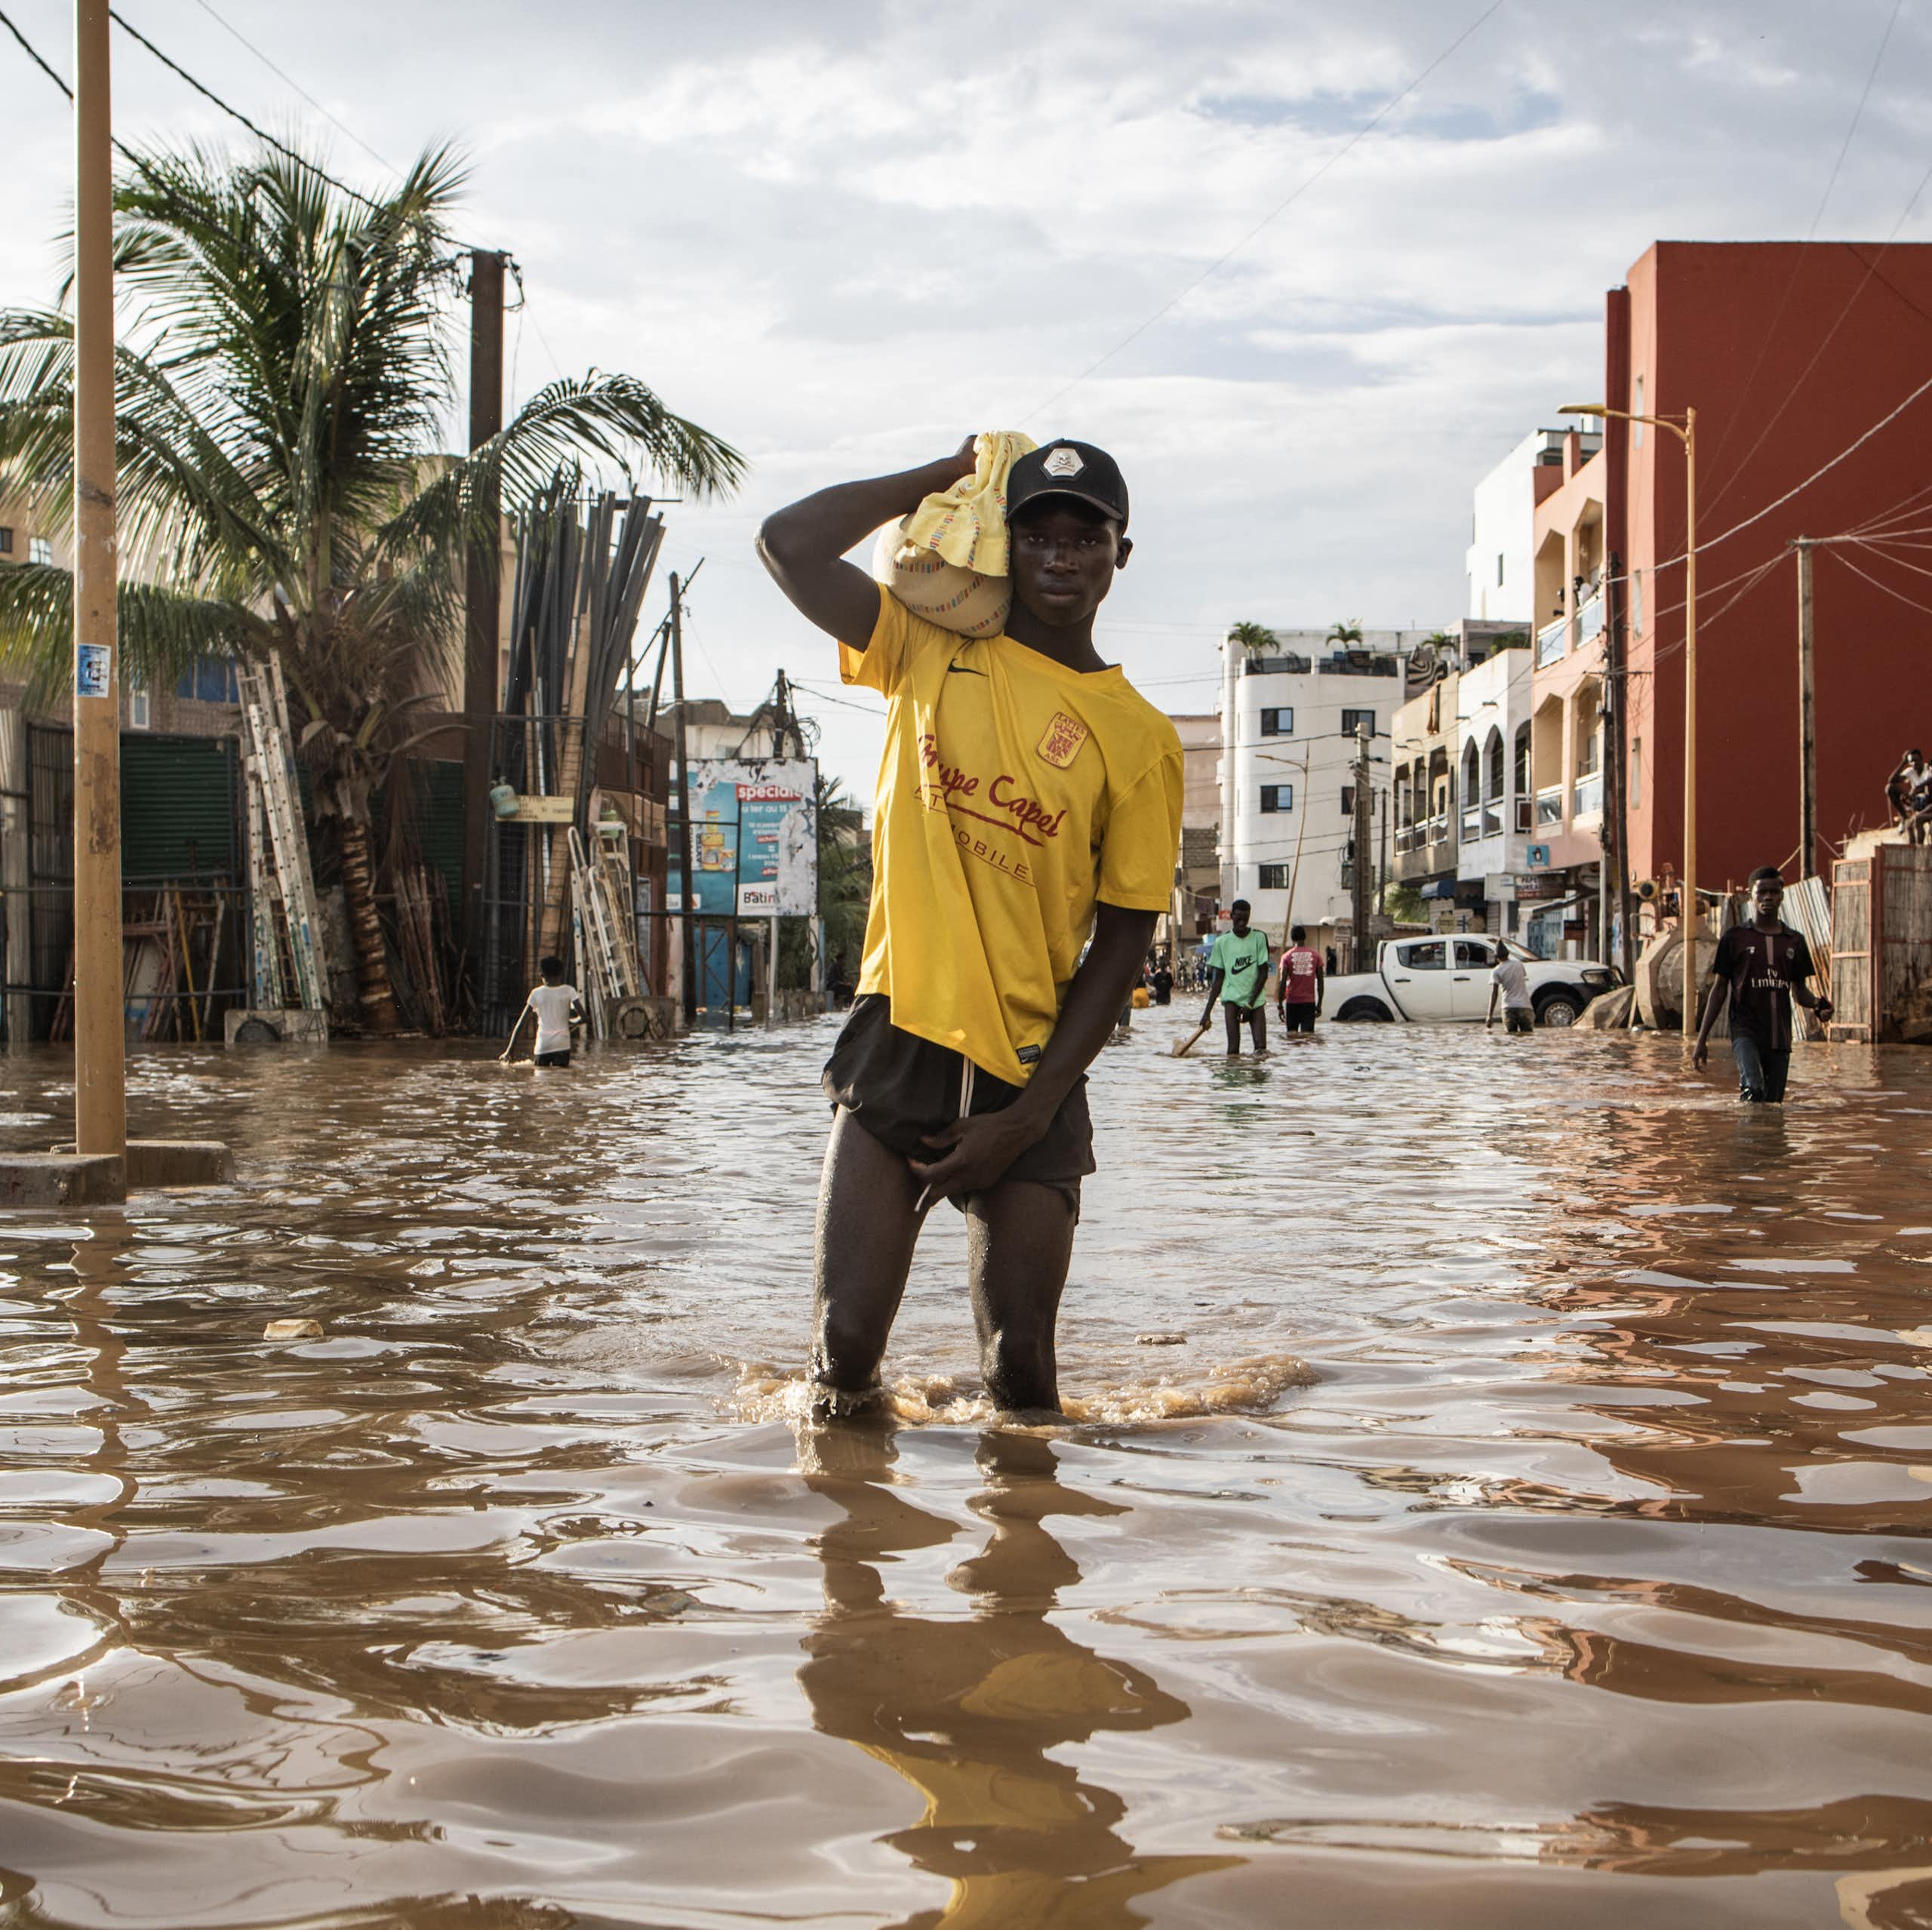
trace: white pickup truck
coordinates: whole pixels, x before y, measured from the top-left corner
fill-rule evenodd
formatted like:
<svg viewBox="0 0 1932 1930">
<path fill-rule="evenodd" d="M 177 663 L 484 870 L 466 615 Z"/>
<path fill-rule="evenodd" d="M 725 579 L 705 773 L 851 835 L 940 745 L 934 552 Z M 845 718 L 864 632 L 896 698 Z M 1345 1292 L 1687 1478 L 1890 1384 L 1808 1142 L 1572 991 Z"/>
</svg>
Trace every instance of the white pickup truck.
<svg viewBox="0 0 1932 1930">
<path fill-rule="evenodd" d="M 1482 1020 L 1487 1013 L 1491 973 L 1500 946 L 1524 964 L 1537 1022 L 1546 1026 L 1565 1027 L 1574 1024 L 1590 1000 L 1614 985 L 1615 974 L 1596 961 L 1543 961 L 1512 942 L 1478 936 L 1450 934 L 1388 940 L 1380 945 L 1375 971 L 1330 977 L 1326 982 L 1322 1010 L 1337 1021 L 1432 1022 Z"/>
</svg>

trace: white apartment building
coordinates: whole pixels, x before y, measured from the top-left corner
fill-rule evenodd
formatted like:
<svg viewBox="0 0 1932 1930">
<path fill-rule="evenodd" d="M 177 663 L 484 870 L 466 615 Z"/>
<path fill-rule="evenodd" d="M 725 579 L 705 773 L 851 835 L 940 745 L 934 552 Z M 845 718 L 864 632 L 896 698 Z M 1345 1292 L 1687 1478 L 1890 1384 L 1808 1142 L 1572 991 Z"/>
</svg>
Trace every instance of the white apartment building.
<svg viewBox="0 0 1932 1930">
<path fill-rule="evenodd" d="M 1466 555 L 1468 598 L 1466 615 L 1472 619 L 1533 624 L 1535 618 L 1533 525 L 1535 508 L 1564 481 L 1564 429 L 1538 429 L 1525 436 L 1476 484 L 1473 493 L 1471 542 Z M 1589 432 L 1582 438 L 1585 459 L 1601 445 L 1601 432 Z"/>
<path fill-rule="evenodd" d="M 1460 773 L 1457 879 L 1481 885 L 1488 930 L 1515 936 L 1519 929 L 1518 897 L 1520 878 L 1527 872 L 1533 810 L 1531 781 L 1532 653 L 1526 628 L 1521 647 L 1500 647 L 1461 673 L 1457 685 L 1456 752 Z"/>
<path fill-rule="evenodd" d="M 1311 943 L 1326 946 L 1350 920 L 1357 720 L 1364 715 L 1371 724 L 1375 807 L 1371 813 L 1372 838 L 1383 837 L 1389 773 L 1389 735 L 1395 710 L 1404 698 L 1403 660 L 1429 633 L 1422 630 L 1367 630 L 1359 644 L 1337 645 L 1322 631 L 1280 628 L 1263 651 L 1247 652 L 1231 636 L 1225 641 L 1220 702 L 1221 904 L 1246 898 L 1255 924 L 1278 940 L 1289 917 L 1308 927 Z"/>
</svg>

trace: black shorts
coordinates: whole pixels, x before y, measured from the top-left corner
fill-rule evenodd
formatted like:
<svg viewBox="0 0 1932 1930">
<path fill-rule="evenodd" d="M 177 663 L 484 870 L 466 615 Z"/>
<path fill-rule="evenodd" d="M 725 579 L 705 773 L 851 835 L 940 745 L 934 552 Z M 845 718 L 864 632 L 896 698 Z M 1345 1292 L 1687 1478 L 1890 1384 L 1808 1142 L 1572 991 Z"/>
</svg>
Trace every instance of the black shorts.
<svg viewBox="0 0 1932 1930">
<path fill-rule="evenodd" d="M 923 1137 L 968 1114 L 977 1116 L 1004 1110 L 1023 1089 L 1001 1082 L 955 1053 L 892 1025 L 888 997 L 875 994 L 859 996 L 822 1074 L 821 1086 L 834 1106 L 847 1110 L 875 1139 L 902 1156 L 927 1163 L 938 1156 Z M 1048 1185 L 1065 1194 L 1078 1212 L 1081 1179 L 1096 1169 L 1084 1074 L 1065 1099 L 1044 1135 L 1015 1160 L 1004 1177 Z"/>
<path fill-rule="evenodd" d="M 556 1051 L 534 1054 L 533 1064 L 538 1068 L 568 1068 L 571 1062 L 571 1051 L 568 1049 Z"/>
<path fill-rule="evenodd" d="M 1313 1002 L 1283 1002 L 1278 1009 L 1284 1031 L 1287 1033 L 1313 1032 L 1317 1008 Z"/>
</svg>

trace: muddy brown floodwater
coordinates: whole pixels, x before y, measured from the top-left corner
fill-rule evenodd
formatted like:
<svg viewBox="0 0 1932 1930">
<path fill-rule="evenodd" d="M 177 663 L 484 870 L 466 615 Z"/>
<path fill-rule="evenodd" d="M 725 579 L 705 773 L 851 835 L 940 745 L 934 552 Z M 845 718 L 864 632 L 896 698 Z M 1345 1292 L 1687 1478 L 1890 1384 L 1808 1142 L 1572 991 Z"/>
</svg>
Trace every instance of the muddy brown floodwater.
<svg viewBox="0 0 1932 1930">
<path fill-rule="evenodd" d="M 798 1401 L 829 1024 L 715 1037 L 537 1077 L 467 1049 L 143 1053 L 131 1063 L 137 1124 L 236 1147 L 242 1185 L 0 1225 L 0 1922 L 10 1926 L 1001 1926 L 1593 1927 L 1932 1924 L 1932 1055 L 1804 1053 L 1789 1108 L 1740 1109 L 1720 1077 L 1689 1077 L 1675 1040 L 1331 1028 L 1258 1062 L 1166 1058 L 1178 1012 L 1147 1014 L 1094 1074 L 1099 1147 L 1063 1320 L 1066 1428 L 1001 1430 L 976 1392 L 957 1216 L 936 1216 L 891 1354 L 892 1423 L 815 1432 Z M 71 1120 L 68 1065 L 33 1052 L 5 1059 L 6 1140 L 41 1147 Z M 266 1321 L 315 1319 L 323 1338 L 265 1342 Z"/>
</svg>

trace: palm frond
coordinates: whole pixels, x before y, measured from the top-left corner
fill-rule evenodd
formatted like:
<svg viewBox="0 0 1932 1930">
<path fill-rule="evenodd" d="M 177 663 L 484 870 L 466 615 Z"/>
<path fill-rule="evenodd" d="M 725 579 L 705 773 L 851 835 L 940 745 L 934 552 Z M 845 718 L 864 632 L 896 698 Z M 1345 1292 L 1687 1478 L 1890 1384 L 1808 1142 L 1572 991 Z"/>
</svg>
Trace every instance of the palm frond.
<svg viewBox="0 0 1932 1930">
<path fill-rule="evenodd" d="M 117 591 L 117 625 L 121 675 L 152 685 L 171 683 L 199 661 L 257 653 L 269 641 L 269 628 L 243 607 L 143 583 L 122 582 Z M 42 705 L 71 687 L 73 672 L 72 577 L 70 572 L 48 564 L 0 564 L 0 666 L 24 678 L 31 705 Z"/>
</svg>

